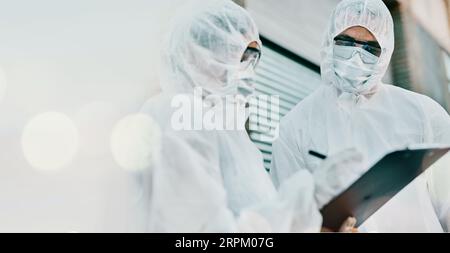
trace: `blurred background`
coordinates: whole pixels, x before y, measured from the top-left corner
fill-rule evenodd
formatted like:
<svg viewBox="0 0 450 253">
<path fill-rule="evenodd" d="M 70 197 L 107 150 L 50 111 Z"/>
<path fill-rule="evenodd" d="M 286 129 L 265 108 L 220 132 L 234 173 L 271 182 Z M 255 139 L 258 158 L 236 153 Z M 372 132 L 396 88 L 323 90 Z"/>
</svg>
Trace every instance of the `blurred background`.
<svg viewBox="0 0 450 253">
<path fill-rule="evenodd" d="M 120 133 L 124 122 L 137 112 L 146 100 L 159 92 L 158 69 L 159 51 L 170 20 L 184 0 L 85 0 L 73 1 L 43 0 L 39 1 L 23 0 L 0 2 L 0 232 L 12 231 L 49 232 L 119 232 L 138 231 L 143 225 L 142 201 L 143 191 L 141 179 L 135 176 L 134 169 L 121 159 L 125 151 L 115 148 L 125 141 Z M 282 116 L 320 85 L 320 51 L 322 39 L 329 16 L 339 0 L 242 0 L 236 1 L 250 12 L 259 26 L 264 45 L 263 56 L 258 70 L 257 89 L 260 94 L 280 94 L 281 112 Z M 386 0 L 395 22 L 396 47 L 393 60 L 385 81 L 430 96 L 450 110 L 450 0 Z M 252 132 L 251 136 L 264 155 L 266 165 L 269 170 L 272 143 L 259 141 L 258 136 L 265 133 Z M 131 118 L 138 131 L 151 127 L 145 119 Z M 270 122 L 274 128 L 277 122 Z"/>
</svg>

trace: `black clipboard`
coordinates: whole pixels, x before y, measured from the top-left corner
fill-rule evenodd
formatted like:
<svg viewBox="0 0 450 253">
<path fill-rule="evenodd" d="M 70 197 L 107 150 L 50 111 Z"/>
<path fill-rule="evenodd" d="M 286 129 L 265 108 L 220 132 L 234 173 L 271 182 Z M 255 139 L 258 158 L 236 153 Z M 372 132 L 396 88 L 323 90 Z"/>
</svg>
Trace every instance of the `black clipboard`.
<svg viewBox="0 0 450 253">
<path fill-rule="evenodd" d="M 357 221 L 356 227 L 360 226 L 364 222 L 387 202 L 422 173 L 448 152 L 450 148 L 434 148 L 430 149 L 410 149 L 394 152 L 387 155 L 379 161 L 370 169 L 346 190 L 321 209 L 323 219 L 323 226 L 337 232 L 345 220 L 349 217 L 355 217 Z"/>
</svg>

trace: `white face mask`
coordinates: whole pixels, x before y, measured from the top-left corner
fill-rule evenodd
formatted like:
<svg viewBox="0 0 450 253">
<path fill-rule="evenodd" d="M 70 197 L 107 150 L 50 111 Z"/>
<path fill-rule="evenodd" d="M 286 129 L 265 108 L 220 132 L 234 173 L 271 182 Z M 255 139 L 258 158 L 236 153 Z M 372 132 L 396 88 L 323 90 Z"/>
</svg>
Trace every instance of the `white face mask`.
<svg viewBox="0 0 450 253">
<path fill-rule="evenodd" d="M 236 71 L 233 75 L 230 75 L 229 79 L 230 80 L 226 81 L 227 85 L 219 89 L 212 90 L 208 88 L 203 88 L 207 98 L 208 97 L 213 96 L 214 98 L 212 101 L 218 97 L 225 99 L 232 99 L 233 103 L 241 104 L 245 105 L 248 101 L 249 97 L 253 95 L 255 91 L 254 83 L 255 73 L 254 68 L 249 68 L 245 70 Z M 228 100 L 229 103 L 232 100 Z"/>
<path fill-rule="evenodd" d="M 246 98 L 254 94 L 255 90 L 254 82 L 256 74 L 254 69 L 251 65 L 246 69 L 238 70 L 233 74 L 229 77 L 229 81 L 227 81 L 227 85 L 220 91 L 221 95 L 240 95 Z"/>
<path fill-rule="evenodd" d="M 368 52 L 361 48 L 355 47 L 347 47 L 347 50 L 354 50 L 350 59 L 345 59 L 339 56 L 335 52 L 334 61 L 334 66 L 336 77 L 337 83 L 337 87 L 342 91 L 352 93 L 354 94 L 363 92 L 371 89 L 375 84 L 369 80 L 373 75 L 375 71 L 376 63 L 363 63 L 362 56 L 366 58 L 369 57 L 376 57 L 372 60 L 378 61 L 378 57 L 372 55 Z"/>
<path fill-rule="evenodd" d="M 247 99 L 254 94 L 255 90 L 254 82 L 256 74 L 255 69 L 259 60 L 260 53 L 253 51 L 248 56 L 245 60 L 241 62 L 239 66 L 233 71 L 223 76 L 227 76 L 223 81 L 226 85 L 218 90 L 214 91 L 207 89 L 209 93 L 221 96 L 236 96 L 240 102 Z"/>
</svg>

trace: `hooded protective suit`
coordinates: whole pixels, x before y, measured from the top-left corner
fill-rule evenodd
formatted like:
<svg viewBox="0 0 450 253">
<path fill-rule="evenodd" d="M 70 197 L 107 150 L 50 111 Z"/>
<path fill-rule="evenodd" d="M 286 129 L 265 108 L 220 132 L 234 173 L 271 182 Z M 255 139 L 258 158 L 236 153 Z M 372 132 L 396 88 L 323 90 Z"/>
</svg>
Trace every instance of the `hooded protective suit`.
<svg viewBox="0 0 450 253">
<path fill-rule="evenodd" d="M 149 222 L 147 230 L 159 232 L 293 232 L 320 231 L 321 219 L 313 198 L 313 183 L 309 174 L 301 171 L 290 178 L 277 191 L 263 165 L 262 155 L 249 138 L 244 128 L 233 130 L 206 130 L 199 128 L 180 130 L 174 129 L 173 115 L 179 105 L 172 99 L 182 97 L 194 103 L 213 95 L 220 97 L 228 95 L 237 95 L 242 84 L 238 77 L 241 58 L 249 43 L 255 41 L 261 44 L 256 26 L 246 11 L 231 1 L 222 0 L 192 2 L 181 8 L 184 13 L 175 20 L 174 27 L 167 41 L 163 56 L 161 83 L 163 93 L 147 102 L 142 111 L 150 115 L 159 125 L 162 131 L 160 154 L 158 159 L 149 170 L 148 195 Z M 212 113 L 217 116 L 222 109 L 217 101 L 202 105 L 203 114 Z M 203 88 L 204 97 L 193 96 L 195 88 Z M 234 105 L 239 112 L 243 112 L 246 108 L 236 101 Z M 192 119 L 200 112 L 199 108 L 192 108 Z"/>
<path fill-rule="evenodd" d="M 316 198 L 319 208 L 344 190 L 375 162 L 388 152 L 406 147 L 411 144 L 426 144 L 431 143 L 450 144 L 450 119 L 448 114 L 443 108 L 430 98 L 390 85 L 383 84 L 381 81 L 388 67 L 394 48 L 394 34 L 393 21 L 388 9 L 381 0 L 344 0 L 338 4 L 331 18 L 325 38 L 321 54 L 321 68 L 324 85 L 296 106 L 281 122 L 279 139 L 273 144 L 274 154 L 271 174 L 275 184 L 280 184 L 299 171 L 306 170 L 314 175 L 316 187 Z M 444 197 L 438 196 L 450 191 L 448 187 L 450 180 L 447 173 L 436 173 L 448 176 L 427 181 L 426 175 L 421 176 L 382 208 L 362 226 L 361 231 L 398 232 L 438 232 L 448 225 L 450 212 L 448 196 Z M 350 76 L 350 62 L 337 61 L 334 52 L 334 38 L 347 29 L 354 26 L 360 26 L 369 30 L 378 40 L 382 50 L 377 63 L 371 67 L 371 72 L 365 81 L 353 86 L 343 81 L 343 77 Z M 344 168 L 337 170 L 324 171 L 321 167 L 322 161 L 308 154 L 310 149 L 330 156 L 352 147 L 365 155 L 366 163 L 357 170 Z M 427 188 L 431 189 L 435 193 L 431 199 Z M 347 68 L 349 73 L 342 73 Z"/>
</svg>

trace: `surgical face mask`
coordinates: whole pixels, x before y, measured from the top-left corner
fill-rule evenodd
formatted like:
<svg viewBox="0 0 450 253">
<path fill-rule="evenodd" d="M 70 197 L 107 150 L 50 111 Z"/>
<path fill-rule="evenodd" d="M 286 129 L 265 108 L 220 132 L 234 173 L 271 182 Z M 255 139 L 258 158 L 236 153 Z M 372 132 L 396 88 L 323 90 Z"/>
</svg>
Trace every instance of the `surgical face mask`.
<svg viewBox="0 0 450 253">
<path fill-rule="evenodd" d="M 375 72 L 375 68 L 379 58 L 363 49 L 358 47 L 353 47 L 334 45 L 334 68 L 336 75 L 338 88 L 345 92 L 354 93 L 360 93 L 370 89 L 374 85 L 369 81 Z"/>
<path fill-rule="evenodd" d="M 253 68 L 248 68 L 248 69 L 241 71 L 238 72 L 235 80 L 238 94 L 242 95 L 245 97 L 251 96 L 255 91 L 254 80 L 255 76 L 255 72 Z"/>
<path fill-rule="evenodd" d="M 260 50 L 256 48 L 247 48 L 243 55 L 240 63 L 235 69 L 226 71 L 224 75 L 223 82 L 225 86 L 217 90 L 212 90 L 205 88 L 209 94 L 213 94 L 221 96 L 235 96 L 239 95 L 245 99 L 252 95 L 255 91 L 254 82 L 255 74 L 256 76 L 255 69 L 258 64 L 261 54 Z"/>
<path fill-rule="evenodd" d="M 345 35 L 339 35 L 334 38 L 334 44 L 338 46 L 354 47 L 358 47 L 363 49 L 373 55 L 379 57 L 382 53 L 382 49 L 378 42 L 376 41 L 360 41 L 356 40 L 352 37 Z M 371 62 L 366 62 L 369 63 Z"/>
<path fill-rule="evenodd" d="M 238 93 L 246 97 L 247 97 L 253 94 L 255 90 L 254 83 L 254 79 L 256 74 L 255 70 L 259 62 L 261 56 L 261 52 L 259 48 L 254 48 L 248 47 L 245 51 L 241 60 L 240 66 L 235 78 L 237 82 Z"/>
<path fill-rule="evenodd" d="M 223 90 L 224 94 L 229 95 L 240 95 L 246 98 L 250 96 L 255 92 L 254 81 L 256 73 L 255 74 L 255 69 L 258 63 L 259 59 L 259 55 L 256 55 L 257 50 L 254 54 L 246 55 L 245 53 L 243 59 L 239 66 L 232 75 L 228 77 L 228 82 L 227 86 Z"/>
<path fill-rule="evenodd" d="M 253 68 L 249 68 L 245 70 L 235 70 L 224 79 L 225 86 L 219 88 L 215 88 L 203 87 L 205 94 L 210 95 L 214 95 L 222 97 L 232 96 L 233 97 L 241 97 L 245 99 L 254 94 L 255 90 L 254 84 L 254 80 L 255 72 Z"/>
</svg>

